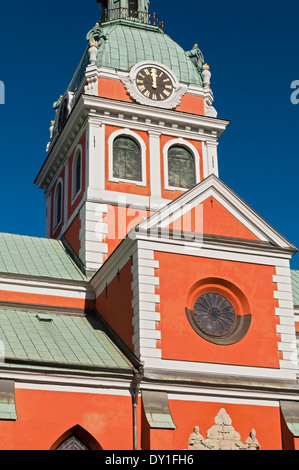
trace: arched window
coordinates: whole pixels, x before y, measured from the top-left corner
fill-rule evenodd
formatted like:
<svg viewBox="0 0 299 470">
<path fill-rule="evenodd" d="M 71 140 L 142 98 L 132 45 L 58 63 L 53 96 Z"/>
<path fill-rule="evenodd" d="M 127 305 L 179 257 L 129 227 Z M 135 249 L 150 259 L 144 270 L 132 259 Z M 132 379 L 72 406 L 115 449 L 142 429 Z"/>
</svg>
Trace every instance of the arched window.
<svg viewBox="0 0 299 470">
<path fill-rule="evenodd" d="M 73 161 L 72 170 L 72 199 L 74 199 L 81 190 L 82 188 L 82 153 L 80 148 L 79 148 L 76 153 Z"/>
<path fill-rule="evenodd" d="M 196 179 L 195 162 L 194 157 L 190 150 L 183 146 L 177 145 L 169 148 L 168 153 L 168 186 L 186 189 L 190 189 L 196 185 Z"/>
<path fill-rule="evenodd" d="M 138 143 L 132 138 L 124 135 L 121 135 L 113 140 L 113 178 L 142 182 L 142 168 L 141 149 Z"/>
<path fill-rule="evenodd" d="M 62 217 L 62 184 L 63 183 L 59 182 L 58 183 L 55 190 L 54 199 L 54 229 L 61 223 Z"/>
<path fill-rule="evenodd" d="M 100 445 L 92 435 L 79 425 L 75 425 L 56 440 L 51 447 L 50 450 L 103 450 Z"/>
</svg>

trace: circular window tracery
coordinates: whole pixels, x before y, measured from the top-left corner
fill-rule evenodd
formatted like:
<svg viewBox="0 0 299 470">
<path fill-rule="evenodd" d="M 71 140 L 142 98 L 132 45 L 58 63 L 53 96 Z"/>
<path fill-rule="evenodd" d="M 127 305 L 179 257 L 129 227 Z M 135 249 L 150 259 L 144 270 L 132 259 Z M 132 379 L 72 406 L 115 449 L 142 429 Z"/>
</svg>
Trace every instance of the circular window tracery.
<svg viewBox="0 0 299 470">
<path fill-rule="evenodd" d="M 250 328 L 252 317 L 248 301 L 244 294 L 238 287 L 227 281 L 217 278 L 205 278 L 194 284 L 190 289 L 187 298 L 187 306 L 185 310 L 189 322 L 194 331 L 202 338 L 211 343 L 218 345 L 226 346 L 234 344 L 242 340 L 247 334 Z"/>
<path fill-rule="evenodd" d="M 205 333 L 214 337 L 222 337 L 228 334 L 234 330 L 236 322 L 236 314 L 233 306 L 229 300 L 221 294 L 213 292 L 208 292 L 201 295 L 196 301 L 193 308 L 194 319 L 200 329 Z"/>
</svg>

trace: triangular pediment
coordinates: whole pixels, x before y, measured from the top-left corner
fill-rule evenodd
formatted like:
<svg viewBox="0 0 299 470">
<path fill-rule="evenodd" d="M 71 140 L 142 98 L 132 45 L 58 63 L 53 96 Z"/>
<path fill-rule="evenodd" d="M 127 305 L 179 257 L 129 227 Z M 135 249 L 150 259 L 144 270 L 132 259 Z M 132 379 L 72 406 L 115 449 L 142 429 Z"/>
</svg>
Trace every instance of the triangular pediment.
<svg viewBox="0 0 299 470">
<path fill-rule="evenodd" d="M 295 252 L 298 250 L 270 225 L 236 194 L 218 178 L 214 175 L 211 175 L 196 186 L 139 224 L 138 228 L 139 232 L 146 232 L 150 234 L 160 234 L 163 238 L 163 233 L 175 233 L 177 239 L 178 233 L 186 234 L 191 233 L 198 235 L 197 240 L 202 236 L 208 238 L 245 241 L 260 244 L 268 244 Z"/>
</svg>

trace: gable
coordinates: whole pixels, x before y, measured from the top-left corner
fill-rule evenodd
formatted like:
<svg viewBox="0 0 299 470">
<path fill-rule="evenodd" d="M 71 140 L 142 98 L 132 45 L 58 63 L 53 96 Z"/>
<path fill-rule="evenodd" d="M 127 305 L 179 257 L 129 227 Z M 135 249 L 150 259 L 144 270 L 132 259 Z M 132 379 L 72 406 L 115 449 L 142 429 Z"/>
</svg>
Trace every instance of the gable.
<svg viewBox="0 0 299 470">
<path fill-rule="evenodd" d="M 227 209 L 214 197 L 209 197 L 196 206 L 177 218 L 165 228 L 172 230 L 183 230 L 184 232 L 201 233 L 211 235 L 216 235 L 224 237 L 228 237 L 252 240 L 259 240 L 258 236 L 251 231 L 233 214 Z"/>
<path fill-rule="evenodd" d="M 139 232 L 145 232 L 150 235 L 163 234 L 169 235 L 170 230 L 175 231 L 175 237 L 180 236 L 185 237 L 189 232 L 199 234 L 199 237 L 191 237 L 195 240 L 200 239 L 202 234 L 229 238 L 257 241 L 287 250 L 294 253 L 298 250 L 261 217 L 236 194 L 214 175 L 210 175 L 193 188 L 138 225 Z"/>
</svg>

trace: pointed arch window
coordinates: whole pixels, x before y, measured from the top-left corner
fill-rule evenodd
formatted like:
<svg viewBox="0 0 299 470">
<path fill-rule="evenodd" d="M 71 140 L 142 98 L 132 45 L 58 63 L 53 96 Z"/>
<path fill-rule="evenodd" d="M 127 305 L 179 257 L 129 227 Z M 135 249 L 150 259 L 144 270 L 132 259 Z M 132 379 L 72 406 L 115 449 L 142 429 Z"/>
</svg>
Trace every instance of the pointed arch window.
<svg viewBox="0 0 299 470">
<path fill-rule="evenodd" d="M 83 442 L 76 437 L 77 436 L 72 435 L 64 441 L 58 446 L 56 450 L 90 450 Z"/>
<path fill-rule="evenodd" d="M 53 225 L 54 231 L 62 221 L 62 199 L 63 189 L 62 180 L 59 180 L 57 184 L 55 189 L 54 198 L 54 212 Z"/>
<path fill-rule="evenodd" d="M 56 440 L 51 447 L 50 450 L 103 450 L 101 446 L 92 435 L 79 425 L 75 425 Z"/>
<path fill-rule="evenodd" d="M 168 165 L 168 186 L 170 187 L 184 189 L 190 189 L 196 185 L 196 174 L 195 161 L 194 156 L 190 150 L 182 145 L 175 145 L 170 147 L 168 151 L 167 161 Z"/>
<path fill-rule="evenodd" d="M 72 199 L 73 201 L 80 192 L 81 192 L 82 186 L 82 150 L 81 146 L 79 146 L 76 152 L 73 160 L 72 169 Z"/>
<path fill-rule="evenodd" d="M 142 164 L 141 149 L 139 144 L 136 140 L 131 137 L 124 135 L 122 135 L 114 139 L 113 146 L 113 178 L 132 181 L 141 182 L 142 180 Z"/>
</svg>

